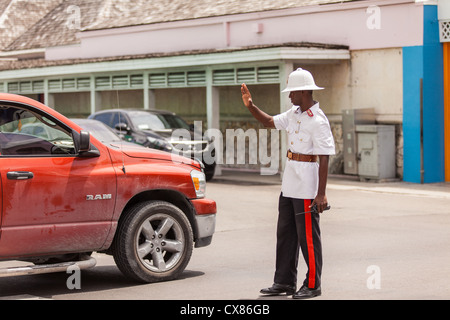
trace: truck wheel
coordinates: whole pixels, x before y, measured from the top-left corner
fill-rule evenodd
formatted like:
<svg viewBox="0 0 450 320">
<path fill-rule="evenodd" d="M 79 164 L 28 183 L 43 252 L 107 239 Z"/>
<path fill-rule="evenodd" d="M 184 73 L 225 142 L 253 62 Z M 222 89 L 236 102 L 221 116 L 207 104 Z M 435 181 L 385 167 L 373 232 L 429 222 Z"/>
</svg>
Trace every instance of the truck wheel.
<svg viewBox="0 0 450 320">
<path fill-rule="evenodd" d="M 127 212 L 124 220 L 120 222 L 113 245 L 113 256 L 118 267 L 124 275 L 140 282 L 151 282 L 171 280 L 176 278 L 183 272 L 191 257 L 193 246 L 193 235 L 191 226 L 188 219 L 179 208 L 167 202 L 159 201 L 148 201 L 134 206 Z"/>
</svg>

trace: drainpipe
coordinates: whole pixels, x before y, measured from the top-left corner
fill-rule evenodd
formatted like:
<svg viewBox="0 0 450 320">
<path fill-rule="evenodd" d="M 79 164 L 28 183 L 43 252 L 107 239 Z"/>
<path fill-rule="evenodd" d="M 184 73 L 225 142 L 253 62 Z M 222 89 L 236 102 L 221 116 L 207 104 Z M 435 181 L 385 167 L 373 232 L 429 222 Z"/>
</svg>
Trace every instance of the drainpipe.
<svg viewBox="0 0 450 320">
<path fill-rule="evenodd" d="M 421 78 L 420 81 L 420 168 L 421 184 L 425 183 L 424 182 L 424 157 L 423 136 L 423 78 Z"/>
</svg>

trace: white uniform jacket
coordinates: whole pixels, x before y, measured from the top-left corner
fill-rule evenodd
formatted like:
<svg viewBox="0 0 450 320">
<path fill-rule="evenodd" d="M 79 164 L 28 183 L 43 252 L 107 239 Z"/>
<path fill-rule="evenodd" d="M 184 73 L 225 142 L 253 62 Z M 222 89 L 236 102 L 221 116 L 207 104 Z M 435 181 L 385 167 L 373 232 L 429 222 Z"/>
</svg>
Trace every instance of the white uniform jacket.
<svg viewBox="0 0 450 320">
<path fill-rule="evenodd" d="M 335 155 L 335 146 L 328 119 L 320 108 L 318 102 L 309 109 L 302 113 L 298 106 L 294 106 L 289 110 L 281 114 L 274 116 L 274 121 L 275 127 L 279 130 L 287 130 L 287 137 L 288 147 L 292 152 L 310 155 Z M 283 175 L 282 190 L 283 196 L 288 197 L 302 199 L 314 199 L 317 194 L 318 186 L 318 174 L 319 164 L 316 162 L 303 162 L 287 159 Z"/>
</svg>

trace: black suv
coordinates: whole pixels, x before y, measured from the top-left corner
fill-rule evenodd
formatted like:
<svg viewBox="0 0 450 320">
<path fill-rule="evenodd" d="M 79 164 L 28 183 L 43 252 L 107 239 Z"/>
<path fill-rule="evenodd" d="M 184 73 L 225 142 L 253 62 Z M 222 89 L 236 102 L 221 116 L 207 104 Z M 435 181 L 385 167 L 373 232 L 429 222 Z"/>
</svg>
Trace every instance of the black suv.
<svg viewBox="0 0 450 320">
<path fill-rule="evenodd" d="M 102 122 L 114 129 L 122 139 L 152 148 L 180 154 L 200 160 L 204 166 L 204 170 L 207 181 L 213 178 L 216 164 L 214 145 L 210 139 L 204 140 L 201 132 L 197 132 L 197 136 L 202 137 L 202 140 L 195 140 L 194 128 L 186 123 L 182 118 L 171 112 L 159 110 L 131 109 L 111 109 L 103 110 L 92 114 L 87 118 L 97 120 Z M 189 140 L 185 139 L 180 139 L 174 140 L 172 134 L 175 129 L 186 129 L 190 136 Z"/>
</svg>

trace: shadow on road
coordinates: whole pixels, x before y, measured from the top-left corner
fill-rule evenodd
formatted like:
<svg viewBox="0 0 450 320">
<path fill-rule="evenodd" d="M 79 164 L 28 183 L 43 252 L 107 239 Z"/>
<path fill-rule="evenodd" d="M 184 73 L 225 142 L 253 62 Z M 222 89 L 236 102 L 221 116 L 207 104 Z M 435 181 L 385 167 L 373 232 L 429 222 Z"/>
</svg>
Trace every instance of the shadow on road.
<svg viewBox="0 0 450 320">
<path fill-rule="evenodd" d="M 153 284 L 144 284 L 130 280 L 123 275 L 117 267 L 113 266 L 98 266 L 91 269 L 81 271 L 81 277 L 80 281 L 81 289 L 69 289 L 67 285 L 68 280 L 72 273 L 55 273 L 6 277 L 0 278 L 0 300 L 10 299 L 11 296 L 30 296 L 48 299 L 52 299 L 53 296 L 67 294 L 85 292 L 99 292 L 105 290 L 117 289 L 147 285 L 150 286 Z M 198 271 L 185 270 L 178 279 L 172 281 L 175 281 L 202 276 L 205 273 Z"/>
</svg>

